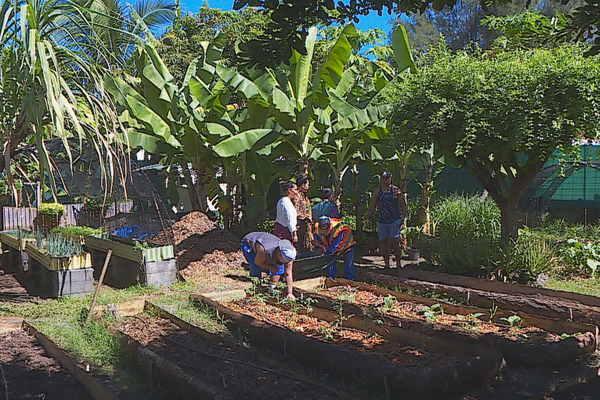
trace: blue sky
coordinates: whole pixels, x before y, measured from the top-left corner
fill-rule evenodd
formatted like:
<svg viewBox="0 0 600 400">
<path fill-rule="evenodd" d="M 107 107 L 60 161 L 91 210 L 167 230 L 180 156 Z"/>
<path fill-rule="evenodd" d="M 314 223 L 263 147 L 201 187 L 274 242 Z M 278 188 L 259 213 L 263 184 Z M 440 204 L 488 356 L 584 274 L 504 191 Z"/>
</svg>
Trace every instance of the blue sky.
<svg viewBox="0 0 600 400">
<path fill-rule="evenodd" d="M 388 33 L 391 28 L 391 24 L 388 23 L 395 15 L 389 15 L 385 11 L 380 18 L 376 13 L 370 13 L 369 15 L 361 17 L 360 22 L 357 26 L 362 30 L 366 30 L 374 28 L 379 28 Z M 197 12 L 203 3 L 203 0 L 180 0 L 180 4 L 184 12 Z M 234 0 L 208 0 L 209 6 L 216 8 L 220 8 L 224 10 L 231 10 L 233 5 Z"/>
</svg>

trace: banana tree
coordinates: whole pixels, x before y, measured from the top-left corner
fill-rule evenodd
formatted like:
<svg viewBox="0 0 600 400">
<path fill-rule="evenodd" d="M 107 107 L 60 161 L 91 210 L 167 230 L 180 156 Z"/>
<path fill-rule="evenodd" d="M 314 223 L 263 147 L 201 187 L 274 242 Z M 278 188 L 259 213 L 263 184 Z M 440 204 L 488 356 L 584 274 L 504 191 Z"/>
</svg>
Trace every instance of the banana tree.
<svg viewBox="0 0 600 400">
<path fill-rule="evenodd" d="M 200 42 L 204 53 L 190 64 L 181 87 L 176 84 L 173 77 L 152 46 L 148 44 L 138 50 L 136 66 L 140 74 L 143 96 L 123 80 L 112 76 L 105 76 L 106 86 L 123 107 L 121 118 L 128 128 L 127 141 L 133 147 L 141 147 L 148 151 L 164 154 L 169 165 L 179 165 L 178 171 L 182 173 L 187 184 L 194 210 L 207 211 L 207 197 L 219 196 L 220 192 L 214 169 L 221 160 L 212 148 L 221 142 L 226 142 L 220 147 L 235 152 L 237 147 L 251 145 L 271 131 L 256 129 L 241 131 L 230 115 L 233 108 L 228 105 L 231 94 L 225 85 L 215 79 L 215 73 L 226 39 L 222 34 L 210 42 Z"/>
</svg>

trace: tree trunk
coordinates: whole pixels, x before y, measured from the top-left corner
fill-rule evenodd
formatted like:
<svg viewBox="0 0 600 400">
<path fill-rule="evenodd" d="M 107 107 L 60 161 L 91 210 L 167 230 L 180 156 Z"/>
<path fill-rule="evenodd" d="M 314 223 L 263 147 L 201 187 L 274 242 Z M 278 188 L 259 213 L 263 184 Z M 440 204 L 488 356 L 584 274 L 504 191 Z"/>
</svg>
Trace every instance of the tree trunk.
<svg viewBox="0 0 600 400">
<path fill-rule="evenodd" d="M 199 195 L 193 182 L 190 169 L 186 160 L 182 159 L 180 163 L 183 171 L 184 179 L 188 189 L 188 192 L 193 211 L 205 211 L 202 207 L 199 199 Z"/>
<path fill-rule="evenodd" d="M 508 244 L 511 238 L 515 238 L 518 233 L 518 203 L 521 193 L 515 194 L 511 194 L 508 199 L 501 201 L 495 200 L 501 211 L 501 239 L 503 244 Z"/>
<path fill-rule="evenodd" d="M 422 191 L 420 200 L 420 204 L 417 216 L 418 225 L 422 226 L 422 232 L 427 234 L 431 234 L 430 217 L 430 204 L 431 190 L 433 175 L 434 168 L 432 164 L 425 163 L 424 172 L 424 177 L 422 185 Z"/>
<path fill-rule="evenodd" d="M 353 182 L 353 188 L 354 192 L 357 196 L 355 203 L 356 227 L 356 231 L 357 235 L 363 235 L 363 221 L 362 214 L 363 216 L 362 207 L 362 196 L 359 190 L 359 172 L 358 168 L 354 168 L 352 172 Z"/>
<path fill-rule="evenodd" d="M 309 175 L 309 162 L 308 158 L 300 158 L 298 161 L 299 167 L 299 171 L 301 175 L 308 177 Z"/>
</svg>

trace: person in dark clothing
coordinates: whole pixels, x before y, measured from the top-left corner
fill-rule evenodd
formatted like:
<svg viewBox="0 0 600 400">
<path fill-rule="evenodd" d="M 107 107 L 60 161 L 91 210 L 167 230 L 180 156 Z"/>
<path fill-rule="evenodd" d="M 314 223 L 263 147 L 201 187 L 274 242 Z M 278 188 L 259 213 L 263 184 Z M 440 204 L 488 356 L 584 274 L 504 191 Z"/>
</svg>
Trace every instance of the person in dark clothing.
<svg viewBox="0 0 600 400">
<path fill-rule="evenodd" d="M 328 188 L 324 188 L 322 196 L 322 201 L 315 205 L 312 209 L 312 217 L 313 221 L 317 221 L 322 216 L 339 219 L 340 215 L 337 205 L 332 201 L 334 193 L 332 189 Z"/>
<path fill-rule="evenodd" d="M 263 271 L 271 276 L 271 289 L 280 281 L 280 276 L 285 274 L 285 278 L 287 287 L 287 298 L 294 299 L 293 290 L 293 273 L 292 275 L 293 262 L 296 257 L 296 250 L 289 240 L 283 240 L 272 234 L 261 232 L 253 232 L 246 235 L 242 240 L 241 246 L 245 257 L 249 264 L 250 268 L 250 277 L 255 277 L 260 278 Z"/>
<path fill-rule="evenodd" d="M 401 231 L 407 215 L 407 207 L 406 194 L 401 191 L 398 187 L 392 184 L 392 173 L 389 171 L 384 171 L 381 176 L 382 185 L 374 191 L 371 201 L 366 223 L 368 229 L 370 226 L 370 219 L 377 207 L 378 211 L 377 230 L 380 243 L 380 249 L 384 259 L 385 264 L 385 268 L 390 268 L 390 247 L 393 248 L 396 259 L 397 268 L 401 266 L 400 262 L 402 253 L 402 249 L 400 243 Z"/>
</svg>

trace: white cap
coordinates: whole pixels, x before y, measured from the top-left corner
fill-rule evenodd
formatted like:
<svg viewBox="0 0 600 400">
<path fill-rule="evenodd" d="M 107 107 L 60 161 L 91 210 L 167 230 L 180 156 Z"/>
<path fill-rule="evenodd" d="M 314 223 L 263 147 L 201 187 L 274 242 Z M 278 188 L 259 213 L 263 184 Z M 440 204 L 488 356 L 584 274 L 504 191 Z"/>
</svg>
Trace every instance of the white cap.
<svg viewBox="0 0 600 400">
<path fill-rule="evenodd" d="M 292 244 L 289 240 L 281 240 L 279 244 L 279 249 L 286 263 L 287 262 L 295 260 L 297 254 L 296 250 Z"/>
</svg>

